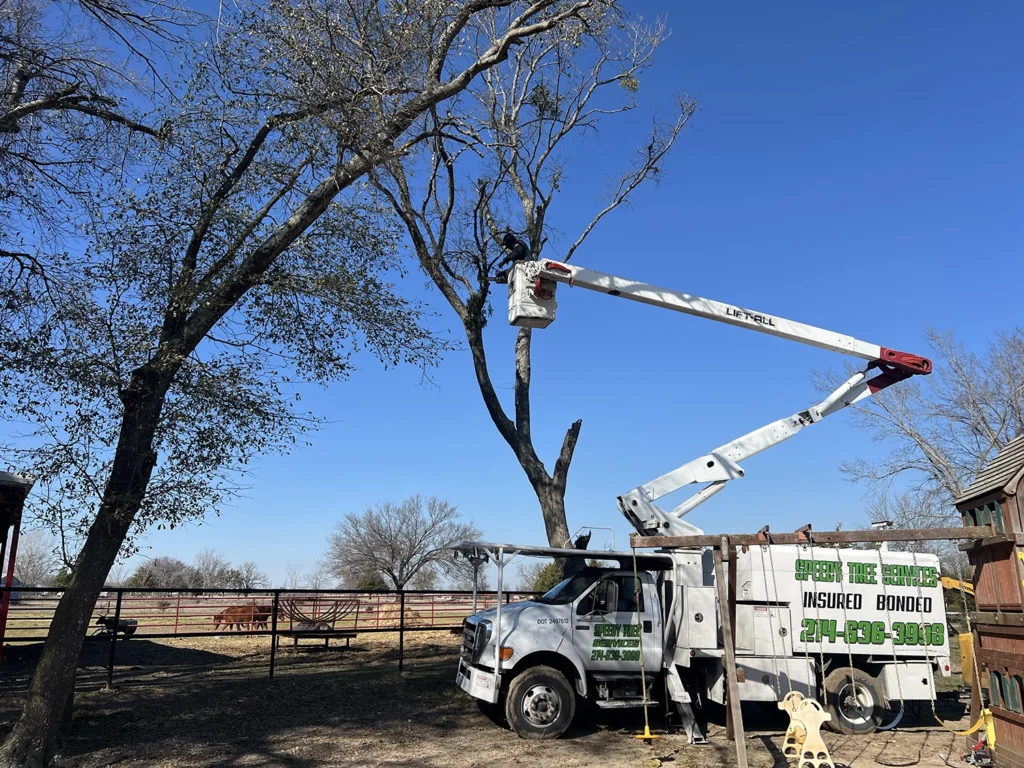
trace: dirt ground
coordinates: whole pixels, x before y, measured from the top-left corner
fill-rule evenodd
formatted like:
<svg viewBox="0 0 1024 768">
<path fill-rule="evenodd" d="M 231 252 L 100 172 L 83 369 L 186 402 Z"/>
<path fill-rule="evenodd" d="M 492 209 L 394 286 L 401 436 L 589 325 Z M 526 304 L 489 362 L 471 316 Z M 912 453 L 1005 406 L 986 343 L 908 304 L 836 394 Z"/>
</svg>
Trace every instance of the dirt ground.
<svg viewBox="0 0 1024 768">
<path fill-rule="evenodd" d="M 581 713 L 568 736 L 556 741 L 527 742 L 489 720 L 453 685 L 458 638 L 442 631 L 407 634 L 405 673 L 397 671 L 397 636 L 360 634 L 350 649 L 294 651 L 282 645 L 274 680 L 268 679 L 269 639 L 241 637 L 197 638 L 155 641 L 136 638 L 119 644 L 113 692 L 103 692 L 108 644 L 91 643 L 83 654 L 73 730 L 62 752 L 61 765 L 81 767 L 225 768 L 229 766 L 300 768 L 376 766 L 387 768 L 422 766 L 530 766 L 534 768 L 613 766 L 700 768 L 735 764 L 734 748 L 725 737 L 722 711 L 711 712 L 710 747 L 689 747 L 682 736 L 668 733 L 649 745 L 632 737 L 643 728 L 642 713 L 633 710 Z M 903 768 L 940 766 L 952 746 L 956 764 L 964 741 L 935 726 L 927 707 L 916 717 L 909 710 L 899 730 L 867 737 L 825 736 L 835 762 L 859 767 Z M 786 720 L 754 707 L 744 710 L 750 766 L 761 768 L 788 765 L 779 748 Z M 7 650 L 0 671 L 0 733 L 5 733 L 17 716 L 21 698 L 38 649 L 19 646 Z M 942 701 L 939 712 L 951 727 L 963 727 L 967 722 L 963 706 L 955 701 Z M 661 714 L 652 711 L 652 730 L 661 730 Z"/>
</svg>

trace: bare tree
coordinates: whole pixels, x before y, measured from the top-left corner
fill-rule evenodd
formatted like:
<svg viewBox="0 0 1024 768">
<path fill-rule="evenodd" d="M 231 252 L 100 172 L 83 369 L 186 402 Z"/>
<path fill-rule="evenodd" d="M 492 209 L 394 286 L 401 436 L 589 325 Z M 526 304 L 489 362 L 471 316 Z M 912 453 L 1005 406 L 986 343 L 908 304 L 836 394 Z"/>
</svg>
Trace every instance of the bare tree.
<svg viewBox="0 0 1024 768">
<path fill-rule="evenodd" d="M 128 570 L 126 564 L 118 561 L 111 569 L 104 584 L 105 587 L 120 587 L 124 586 L 128 578 Z"/>
<path fill-rule="evenodd" d="M 424 117 L 466 89 L 478 76 L 505 60 L 513 47 L 592 11 L 597 19 L 615 0 L 412 0 L 386 12 L 375 0 L 269 2 L 225 5 L 218 36 L 182 54 L 191 79 L 155 110 L 170 127 L 132 165 L 132 183 L 96 189 L 82 248 L 41 254 L 49 263 L 26 274 L 11 260 L 0 274 L 0 408 L 34 429 L 3 451 L 50 490 L 61 514 L 70 510 L 83 543 L 58 606 L 20 717 L 0 750 L 3 768 L 47 763 L 55 751 L 62 714 L 71 703 L 76 663 L 97 595 L 130 534 L 147 525 L 171 525 L 205 513 L 238 488 L 237 476 L 258 453 L 287 449 L 316 419 L 296 410 L 292 376 L 325 383 L 347 376 L 353 351 L 366 346 L 388 364 L 434 361 L 437 341 L 418 323 L 420 312 L 394 292 L 382 274 L 398 262 L 388 221 L 361 189 L 369 171 L 425 141 Z"/>
<path fill-rule="evenodd" d="M 468 89 L 469 106 L 454 113 L 430 112 L 431 140 L 414 152 L 392 158 L 372 175 L 377 187 L 403 221 L 420 265 L 462 322 L 472 357 L 474 374 L 490 418 L 515 455 L 538 498 L 550 546 L 564 546 L 570 537 L 564 502 L 568 473 L 583 422 L 577 420 L 567 429 L 550 473 L 536 451 L 532 437 L 531 374 L 531 329 L 520 329 L 515 342 L 512 404 L 503 404 L 488 367 L 484 330 L 491 313 L 491 284 L 506 254 L 501 245 L 518 248 L 517 258 L 539 259 L 545 253 L 564 177 L 562 156 L 603 122 L 635 109 L 640 79 L 666 35 L 663 21 L 650 25 L 628 19 L 615 9 L 602 9 L 601 13 L 584 14 L 513 49 L 507 61 L 489 71 Z M 678 98 L 667 121 L 657 119 L 625 171 L 609 180 L 607 197 L 575 240 L 552 256 L 562 261 L 569 260 L 603 218 L 625 203 L 639 186 L 658 179 L 665 158 L 697 106 L 692 99 Z"/>
<path fill-rule="evenodd" d="M 318 560 L 314 565 L 307 578 L 307 583 L 309 588 L 319 590 L 329 589 L 335 581 L 328 564 L 323 560 Z"/>
<path fill-rule="evenodd" d="M 297 589 L 303 587 L 303 582 L 304 566 L 300 563 L 295 563 L 290 561 L 286 563 L 285 572 L 286 574 L 283 586 L 288 589 Z"/>
<path fill-rule="evenodd" d="M 457 507 L 433 496 L 425 501 L 418 495 L 403 500 L 399 505 L 387 500 L 367 508 L 364 512 L 347 514 L 330 537 L 326 559 L 333 573 L 342 578 L 347 574 L 382 574 L 391 589 L 402 589 L 419 577 L 421 583 L 426 583 L 424 573 L 449 575 L 467 570 L 466 560 L 453 560 L 449 547 L 463 540 L 480 538 L 482 532 L 472 523 L 463 521 Z"/>
<path fill-rule="evenodd" d="M 841 468 L 847 479 L 866 484 L 874 498 L 868 512 L 872 519 L 892 519 L 900 528 L 959 525 L 959 517 L 953 502 L 1000 449 L 1013 438 L 1024 433 L 1024 332 L 1019 328 L 1008 334 L 999 334 L 982 356 L 966 350 L 951 333 L 928 329 L 928 341 L 935 359 L 935 373 L 928 377 L 918 377 L 879 393 L 872 399 L 852 408 L 854 424 L 868 431 L 876 442 L 890 449 L 880 460 L 857 459 L 844 463 Z M 948 545 L 928 548 L 916 543 L 913 551 L 935 551 L 947 559 L 957 551 Z M 822 376 L 821 389 L 829 387 L 831 378 Z"/>
<path fill-rule="evenodd" d="M 59 567 L 60 562 L 55 553 L 55 543 L 52 537 L 42 530 L 29 530 L 20 536 L 15 562 L 14 575 L 25 586 L 35 587 L 48 585 L 52 577 Z"/>
<path fill-rule="evenodd" d="M 268 576 L 252 561 L 245 561 L 234 570 L 235 576 L 235 583 L 231 584 L 236 588 L 247 590 L 253 590 L 267 587 L 270 583 Z"/>
<path fill-rule="evenodd" d="M 191 571 L 193 573 L 195 582 L 192 587 L 205 590 L 227 588 L 231 579 L 231 566 L 228 560 L 220 553 L 212 549 L 204 549 L 197 554 L 193 561 Z"/>
<path fill-rule="evenodd" d="M 468 568 L 464 570 L 454 574 L 449 577 L 449 588 L 455 590 L 462 590 L 471 591 L 474 587 L 474 577 L 472 568 Z M 476 589 L 479 591 L 490 591 L 490 583 L 487 571 L 482 565 L 477 574 L 476 581 Z"/>
</svg>

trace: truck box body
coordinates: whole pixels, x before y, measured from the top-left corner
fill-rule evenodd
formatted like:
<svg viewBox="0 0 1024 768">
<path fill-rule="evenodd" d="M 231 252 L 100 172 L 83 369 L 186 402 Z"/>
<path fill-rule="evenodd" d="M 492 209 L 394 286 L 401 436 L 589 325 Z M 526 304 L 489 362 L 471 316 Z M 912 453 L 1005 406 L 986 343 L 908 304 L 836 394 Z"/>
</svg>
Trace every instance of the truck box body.
<svg viewBox="0 0 1024 768">
<path fill-rule="evenodd" d="M 944 658 L 949 656 L 948 635 L 938 559 L 935 555 L 817 547 L 776 545 L 741 549 L 737 554 L 737 654 L 771 655 L 770 639 L 774 636 L 778 651 L 789 649 L 794 655 L 832 653 L 876 656 L 881 660 L 896 658 Z M 788 615 L 766 610 L 766 604 L 788 608 Z M 788 630 L 780 637 L 780 629 Z"/>
</svg>

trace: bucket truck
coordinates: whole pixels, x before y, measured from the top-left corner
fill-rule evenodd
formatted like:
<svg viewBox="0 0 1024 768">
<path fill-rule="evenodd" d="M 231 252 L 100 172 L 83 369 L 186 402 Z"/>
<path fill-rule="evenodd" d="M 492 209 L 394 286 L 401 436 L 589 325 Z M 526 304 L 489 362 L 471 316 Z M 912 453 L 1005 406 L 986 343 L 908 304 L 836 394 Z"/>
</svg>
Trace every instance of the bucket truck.
<svg viewBox="0 0 1024 768">
<path fill-rule="evenodd" d="M 647 701 L 662 701 L 675 709 L 692 744 L 704 741 L 700 712 L 704 703 L 725 701 L 720 613 L 710 550 L 673 548 L 652 552 L 586 551 L 605 566 L 586 568 L 535 600 L 494 607 L 466 618 L 456 683 L 484 707 L 503 715 L 520 737 L 545 738 L 560 736 L 573 720 L 578 698 L 602 708 L 640 707 Z M 949 653 L 939 563 L 933 555 L 816 546 L 811 533 L 802 545 L 760 545 L 740 548 L 736 558 L 736 656 L 743 676 L 738 688 L 743 701 L 778 702 L 791 690 L 825 699 L 835 728 L 846 733 L 870 733 L 880 726 L 890 703 L 935 698 L 934 673 L 949 675 Z M 641 536 L 695 535 L 703 532 L 683 517 L 745 472 L 741 463 L 836 412 L 908 377 L 932 371 L 929 359 L 787 319 L 550 260 L 514 262 L 508 274 L 510 324 L 543 329 L 555 319 L 557 285 L 566 284 L 689 314 L 857 357 L 867 363 L 820 403 L 754 430 L 618 497 L 618 508 Z M 464 541 L 454 549 L 477 562 L 486 559 L 497 565 L 499 594 L 506 564 L 516 556 L 567 557 L 580 554 L 579 550 Z M 692 483 L 704 486 L 671 511 L 654 502 Z"/>
</svg>

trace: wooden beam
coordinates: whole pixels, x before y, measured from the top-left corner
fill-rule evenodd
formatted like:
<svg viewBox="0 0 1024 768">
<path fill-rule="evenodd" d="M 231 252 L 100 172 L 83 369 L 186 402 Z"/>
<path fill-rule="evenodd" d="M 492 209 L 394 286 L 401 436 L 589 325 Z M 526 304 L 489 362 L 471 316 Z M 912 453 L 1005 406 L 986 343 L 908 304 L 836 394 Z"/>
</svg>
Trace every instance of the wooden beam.
<svg viewBox="0 0 1024 768">
<path fill-rule="evenodd" d="M 828 544 L 950 540 L 967 539 L 985 539 L 989 541 L 1003 540 L 1012 542 L 1013 538 L 993 537 L 991 529 L 986 526 L 969 527 L 836 531 L 810 531 L 809 535 L 815 545 Z M 629 538 L 633 548 L 672 548 L 717 547 L 721 542 L 721 535 L 661 536 L 641 536 L 634 534 Z M 809 540 L 804 533 L 772 533 L 768 534 L 772 544 L 794 544 L 805 543 Z M 766 543 L 758 534 L 728 534 L 729 541 L 734 546 L 754 546 Z"/>
<path fill-rule="evenodd" d="M 728 584 L 723 563 L 723 551 L 729 552 L 729 537 L 721 536 L 714 551 L 715 578 L 720 608 L 724 654 L 723 672 L 727 686 L 728 705 L 734 732 L 734 741 L 738 768 L 748 768 L 740 698 L 736 676 L 737 672 L 733 634 L 733 624 L 731 619 L 729 606 L 730 602 Z"/>
<path fill-rule="evenodd" d="M 979 611 L 971 613 L 971 623 L 976 627 L 984 626 L 989 627 L 993 625 L 1000 626 L 1005 626 L 1024 627 L 1024 614 L 1007 612 L 984 612 Z"/>
</svg>

